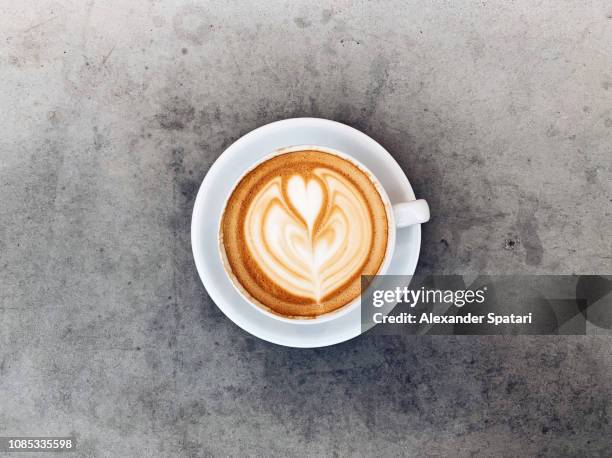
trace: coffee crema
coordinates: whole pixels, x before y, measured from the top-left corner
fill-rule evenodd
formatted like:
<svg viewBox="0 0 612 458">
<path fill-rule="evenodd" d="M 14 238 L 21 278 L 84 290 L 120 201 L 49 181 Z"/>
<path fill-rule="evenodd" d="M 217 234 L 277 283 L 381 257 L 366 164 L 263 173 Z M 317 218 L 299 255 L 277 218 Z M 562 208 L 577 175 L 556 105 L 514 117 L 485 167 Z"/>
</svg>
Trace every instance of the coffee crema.
<svg viewBox="0 0 612 458">
<path fill-rule="evenodd" d="M 243 177 L 235 188 L 227 203 L 221 222 L 220 234 L 221 248 L 226 268 L 241 291 L 254 302 L 279 315 L 297 318 L 312 318 L 338 309 L 354 300 L 360 293 L 360 275 L 377 275 L 386 255 L 388 232 L 387 210 L 378 190 L 368 174 L 352 162 L 334 154 L 311 150 L 281 154 L 261 163 Z"/>
</svg>

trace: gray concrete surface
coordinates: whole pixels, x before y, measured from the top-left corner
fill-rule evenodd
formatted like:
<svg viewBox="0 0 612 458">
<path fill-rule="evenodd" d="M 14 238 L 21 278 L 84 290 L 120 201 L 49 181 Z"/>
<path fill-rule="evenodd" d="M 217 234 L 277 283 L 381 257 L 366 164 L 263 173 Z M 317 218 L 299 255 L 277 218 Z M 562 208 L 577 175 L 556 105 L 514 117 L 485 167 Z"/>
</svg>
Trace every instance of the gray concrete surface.
<svg viewBox="0 0 612 458">
<path fill-rule="evenodd" d="M 336 119 L 361 129 L 385 145 L 407 172 L 418 194 L 430 200 L 434 218 L 424 229 L 421 272 L 611 273 L 612 125 L 612 3 L 601 1 L 347 2 L 287 2 L 35 1 L 0 1 L 0 435 L 77 435 L 80 456 L 339 455 L 611 455 L 612 340 L 608 337 L 448 337 L 404 338 L 365 336 L 335 347 L 312 350 L 285 349 L 252 338 L 226 319 L 207 296 L 192 263 L 189 236 L 190 214 L 197 188 L 216 157 L 234 140 L 257 126 L 286 117 L 315 116 Z"/>
</svg>

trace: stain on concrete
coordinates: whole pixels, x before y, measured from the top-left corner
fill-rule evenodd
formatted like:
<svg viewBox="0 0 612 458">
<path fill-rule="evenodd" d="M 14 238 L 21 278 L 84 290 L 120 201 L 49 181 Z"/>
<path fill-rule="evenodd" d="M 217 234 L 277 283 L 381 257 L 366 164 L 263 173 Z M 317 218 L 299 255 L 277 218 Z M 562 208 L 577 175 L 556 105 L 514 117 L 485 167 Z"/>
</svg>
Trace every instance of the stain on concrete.
<svg viewBox="0 0 612 458">
<path fill-rule="evenodd" d="M 199 188 L 199 183 L 193 180 L 186 179 L 188 180 L 183 180 L 179 183 L 179 187 L 181 195 L 185 198 L 187 204 L 193 202 Z"/>
<path fill-rule="evenodd" d="M 369 81 L 365 96 L 365 103 L 362 110 L 364 119 L 367 123 L 367 118 L 370 118 L 375 112 L 389 77 L 389 69 L 390 63 L 388 59 L 380 55 L 374 58 L 370 64 L 369 71 Z"/>
<path fill-rule="evenodd" d="M 93 129 L 93 142 L 94 148 L 97 152 L 105 147 L 110 146 L 110 140 L 99 130 L 98 126 L 94 126 Z"/>
<path fill-rule="evenodd" d="M 52 62 L 52 51 L 54 48 L 53 37 L 65 32 L 67 17 L 65 13 L 65 7 L 58 4 L 55 9 L 41 9 L 41 16 L 19 30 L 15 30 L 14 27 L 7 28 L 7 36 L 3 39 L 9 50 L 8 57 L 9 64 L 20 68 L 43 68 Z M 21 23 L 21 21 L 15 21 L 15 25 Z M 7 18 L 10 13 L 6 12 Z"/>
<path fill-rule="evenodd" d="M 558 406 L 560 399 L 572 399 L 575 395 L 565 382 L 552 374 L 544 373 L 542 377 L 530 377 L 510 368 L 515 367 L 538 371 L 544 366 L 538 357 L 526 362 L 513 353 L 518 344 L 510 343 L 507 349 L 496 357 L 485 351 L 486 342 L 474 339 L 446 338 L 403 338 L 367 336 L 355 342 L 332 347 L 323 352 L 313 350 L 295 351 L 270 346 L 259 341 L 251 343 L 252 351 L 244 354 L 243 359 L 259 361 L 263 366 L 263 378 L 256 381 L 253 391 L 239 395 L 240 399 L 252 399 L 249 405 L 261 407 L 275 417 L 280 424 L 290 422 L 302 441 L 322 436 L 323 431 L 339 423 L 353 425 L 351 432 L 340 433 L 342 437 L 358 434 L 374 441 L 400 445 L 406 428 L 424 434 L 433 430 L 452 430 L 457 414 L 463 419 L 461 432 L 455 433 L 463 438 L 472 434 L 487 434 L 491 440 L 499 428 L 508 428 L 513 434 L 524 438 L 521 445 L 523 453 L 534 454 L 551 443 L 528 432 L 546 426 L 548 434 L 558 437 L 580 427 L 580 420 L 573 418 L 560 421 L 563 408 Z M 578 407 L 585 421 L 594 423 L 589 429 L 594 433 L 604 409 L 590 396 L 582 392 L 579 403 L 587 403 Z M 579 352 L 575 349 L 568 352 L 549 343 L 544 346 L 558 366 L 554 369 L 565 374 Z M 536 414 L 511 407 L 521 402 L 536 406 Z M 485 418 L 475 417 L 469 413 L 492 408 L 496 411 Z M 357 453 L 359 446 L 352 446 L 349 441 L 340 448 L 348 454 Z M 347 398 L 355 408 L 349 413 L 340 407 Z M 342 438 L 337 437 L 330 445 L 332 452 Z M 317 412 L 317 421 L 313 424 L 309 412 Z M 449 371 L 450 361 L 456 359 L 458 363 Z M 549 388 L 540 392 L 533 392 L 539 386 Z M 545 340 L 538 340 L 532 345 L 541 345 Z M 583 361 L 584 368 L 591 364 Z M 318 380 L 316 388 L 312 380 Z M 463 380 L 460 384 L 452 381 Z"/>
<path fill-rule="evenodd" d="M 552 138 L 558 136 L 560 133 L 559 129 L 555 126 L 554 125 L 550 125 L 547 129 L 546 132 L 546 136 L 550 138 Z"/>
<path fill-rule="evenodd" d="M 522 197 L 519 205 L 519 209 L 517 217 L 517 228 L 520 234 L 521 243 L 525 250 L 526 256 L 525 261 L 527 265 L 534 266 L 541 265 L 544 251 L 539 235 L 539 227 L 537 217 L 538 199 L 529 197 Z"/>
<path fill-rule="evenodd" d="M 208 12 L 203 6 L 197 5 L 188 5 L 180 8 L 173 18 L 173 28 L 176 35 L 181 39 L 186 40 L 196 45 L 202 45 L 208 38 L 214 29 L 214 25 L 208 22 Z"/>
<path fill-rule="evenodd" d="M 479 34 L 475 32 L 470 34 L 466 44 L 469 48 L 474 62 L 477 62 L 485 56 L 486 40 Z M 420 31 L 421 35 L 424 32 Z"/>
<path fill-rule="evenodd" d="M 47 118 L 52 125 L 56 126 L 60 124 L 62 120 L 62 116 L 61 113 L 56 110 L 51 110 L 47 112 Z"/>
<path fill-rule="evenodd" d="M 154 26 L 159 28 L 163 27 L 166 23 L 166 18 L 162 16 L 158 15 L 152 15 L 151 18 L 151 20 Z"/>
<path fill-rule="evenodd" d="M 188 100 L 180 97 L 172 97 L 163 103 L 160 112 L 155 115 L 155 118 L 161 128 L 168 130 L 183 130 L 192 123 L 195 117 L 195 109 Z"/>
<path fill-rule="evenodd" d="M 589 184 L 595 184 L 597 181 L 597 179 L 599 167 L 594 167 L 585 170 L 586 179 Z"/>
<path fill-rule="evenodd" d="M 310 27 L 312 24 L 312 22 L 304 17 L 298 17 L 294 19 L 294 23 L 300 28 L 304 29 Z"/>
<path fill-rule="evenodd" d="M 179 146 L 171 149 L 171 159 L 168 165 L 168 169 L 173 172 L 177 175 L 184 173 L 185 169 L 184 164 L 184 157 L 185 151 L 183 147 Z"/>
<path fill-rule="evenodd" d="M 323 24 L 327 24 L 331 20 L 334 15 L 334 10 L 330 9 L 323 9 L 321 13 L 321 23 Z"/>
</svg>

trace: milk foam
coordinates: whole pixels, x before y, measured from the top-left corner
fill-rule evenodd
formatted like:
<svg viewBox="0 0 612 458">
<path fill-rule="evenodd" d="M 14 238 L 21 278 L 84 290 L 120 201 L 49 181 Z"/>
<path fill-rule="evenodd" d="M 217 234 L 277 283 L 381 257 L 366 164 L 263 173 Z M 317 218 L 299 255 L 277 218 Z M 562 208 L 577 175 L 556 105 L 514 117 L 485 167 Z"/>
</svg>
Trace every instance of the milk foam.
<svg viewBox="0 0 612 458">
<path fill-rule="evenodd" d="M 373 228 L 366 200 L 352 182 L 342 175 L 326 167 L 318 167 L 304 174 L 296 173 L 285 177 L 274 176 L 261 186 L 249 205 L 244 222 L 244 230 L 248 251 L 263 273 L 279 287 L 296 295 L 310 298 L 318 303 L 327 295 L 360 271 L 370 252 L 373 235 Z"/>
</svg>

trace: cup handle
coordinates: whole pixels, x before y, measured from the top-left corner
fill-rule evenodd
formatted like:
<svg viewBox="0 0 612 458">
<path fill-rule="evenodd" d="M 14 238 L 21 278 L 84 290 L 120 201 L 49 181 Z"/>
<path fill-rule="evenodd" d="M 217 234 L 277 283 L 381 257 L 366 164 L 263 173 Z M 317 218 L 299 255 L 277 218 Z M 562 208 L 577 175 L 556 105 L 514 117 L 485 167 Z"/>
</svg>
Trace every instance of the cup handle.
<svg viewBox="0 0 612 458">
<path fill-rule="evenodd" d="M 429 221 L 430 217 L 430 210 L 427 202 L 423 199 L 419 199 L 412 201 L 399 203 L 392 206 L 395 219 L 396 227 L 401 228 L 416 224 L 420 224 Z"/>
</svg>

